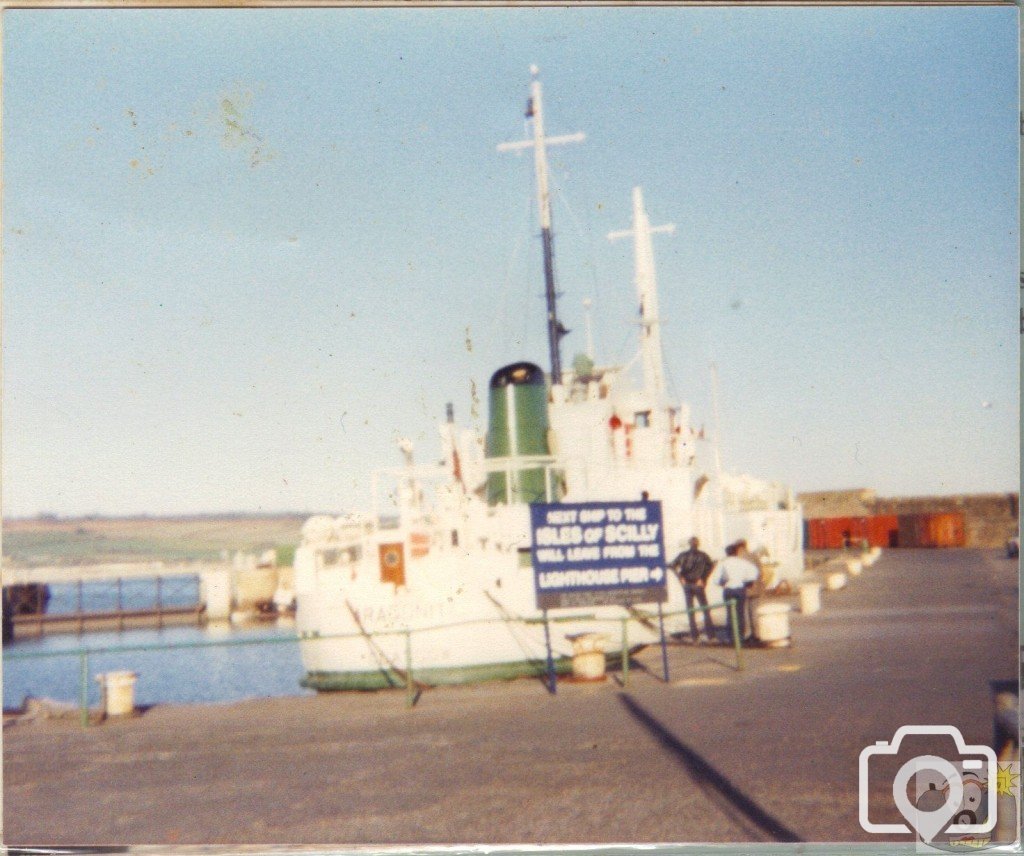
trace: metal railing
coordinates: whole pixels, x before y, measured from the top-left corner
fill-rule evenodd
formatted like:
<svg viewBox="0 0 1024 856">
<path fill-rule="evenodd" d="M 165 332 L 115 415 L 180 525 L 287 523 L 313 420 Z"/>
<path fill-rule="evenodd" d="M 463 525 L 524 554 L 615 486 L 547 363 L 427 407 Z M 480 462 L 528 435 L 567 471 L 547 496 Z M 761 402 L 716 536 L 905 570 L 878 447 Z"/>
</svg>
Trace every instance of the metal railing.
<svg viewBox="0 0 1024 856">
<path fill-rule="evenodd" d="M 446 624 L 381 632 L 361 632 L 338 634 L 273 636 L 253 638 L 117 645 L 23 652 L 3 650 L 4 662 L 67 657 L 77 657 L 79 661 L 79 710 L 82 727 L 89 726 L 89 657 L 100 655 L 211 648 L 223 648 L 353 639 L 362 639 L 372 644 L 374 639 L 399 636 L 405 638 L 405 662 L 403 670 L 388 662 L 389 668 L 404 680 L 407 708 L 414 707 L 418 694 L 413 663 L 412 638 L 414 634 L 448 629 L 473 624 L 512 624 L 535 625 L 545 623 L 545 618 L 508 617 L 470 620 Z M 617 619 L 602 619 L 590 613 L 548 617 L 546 621 L 551 624 L 574 622 L 599 622 L 605 624 L 618 620 L 621 628 L 620 647 L 622 686 L 629 684 L 630 654 L 628 626 L 632 620 L 648 624 L 668 618 L 725 608 L 728 613 L 737 671 L 743 671 L 742 644 L 739 635 L 735 600 L 727 600 L 719 603 L 662 613 L 649 613 L 633 608 L 630 614 Z M 664 680 L 669 680 L 666 660 Z"/>
<path fill-rule="evenodd" d="M 165 618 L 173 622 L 188 618 L 190 623 L 199 623 L 202 619 L 201 577 L 197 575 L 162 575 L 158 573 L 150 577 L 136 576 L 103 577 L 95 579 L 80 578 L 48 583 L 8 583 L 4 585 L 5 609 L 9 611 L 12 632 L 16 638 L 34 630 L 34 636 L 43 636 L 48 625 L 72 626 L 80 636 L 88 625 L 98 622 L 115 625 L 118 631 L 126 630 L 126 623 L 137 623 L 141 619 L 153 618 L 158 628 L 162 628 Z M 36 595 L 34 602 L 19 602 L 8 593 L 24 585 L 41 588 L 44 593 Z M 160 570 L 154 563 L 137 568 Z M 98 567 L 121 568 L 120 564 Z"/>
</svg>

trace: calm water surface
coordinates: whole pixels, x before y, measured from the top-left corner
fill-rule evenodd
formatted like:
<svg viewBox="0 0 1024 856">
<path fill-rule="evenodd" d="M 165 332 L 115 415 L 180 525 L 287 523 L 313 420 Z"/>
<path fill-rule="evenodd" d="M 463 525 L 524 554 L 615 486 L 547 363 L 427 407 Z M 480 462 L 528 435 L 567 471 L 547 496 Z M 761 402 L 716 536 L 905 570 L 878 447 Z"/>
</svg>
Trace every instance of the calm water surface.
<svg viewBox="0 0 1024 856">
<path fill-rule="evenodd" d="M 76 653 L 81 648 L 93 649 L 134 645 L 160 646 L 184 643 L 232 642 L 227 646 L 186 648 L 97 654 L 88 656 L 90 705 L 100 704 L 99 684 L 93 678 L 102 672 L 125 670 L 137 672 L 136 699 L 139 705 L 163 703 L 225 702 L 252 697 L 312 694 L 298 685 L 303 673 L 294 628 L 272 626 L 232 630 L 188 626 L 95 633 L 54 635 L 18 641 L 4 648 L 3 673 L 3 707 L 18 707 L 27 695 L 77 703 L 80 690 L 80 660 Z M 166 579 L 161 586 L 161 602 L 167 606 L 195 604 L 199 598 L 195 578 Z M 141 608 L 156 604 L 156 587 L 153 580 L 124 581 L 121 594 L 124 608 Z M 115 583 L 91 583 L 83 586 L 82 601 L 85 610 L 114 609 L 118 601 Z M 53 585 L 47 612 L 74 612 L 78 603 L 77 585 Z M 44 651 L 69 653 L 61 656 L 20 660 L 18 654 Z M 233 644 L 245 640 L 260 644 Z"/>
<path fill-rule="evenodd" d="M 199 602 L 199 582 L 196 576 L 165 577 L 158 587 L 155 578 L 126 579 L 121 582 L 120 605 L 126 609 L 139 609 L 153 607 L 159 602 L 164 606 L 189 606 Z M 118 587 L 116 581 L 86 582 L 81 586 L 81 609 L 85 611 L 99 611 L 116 609 L 118 605 Z M 50 613 L 68 613 L 78 611 L 78 584 L 72 583 L 50 584 L 50 599 L 46 611 Z"/>
</svg>

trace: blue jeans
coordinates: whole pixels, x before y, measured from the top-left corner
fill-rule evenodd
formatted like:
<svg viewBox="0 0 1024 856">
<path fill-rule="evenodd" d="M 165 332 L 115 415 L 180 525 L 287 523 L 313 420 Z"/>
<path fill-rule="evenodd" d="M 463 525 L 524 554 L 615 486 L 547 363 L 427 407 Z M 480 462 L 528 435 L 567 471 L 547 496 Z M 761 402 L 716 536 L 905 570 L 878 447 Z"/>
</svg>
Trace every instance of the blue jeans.
<svg viewBox="0 0 1024 856">
<path fill-rule="evenodd" d="M 731 600 L 736 601 L 735 610 L 738 623 L 738 638 L 742 641 L 745 637 L 746 626 L 745 626 L 747 593 L 744 587 L 738 588 L 725 588 L 723 594 L 725 601 Z M 733 638 L 732 619 L 732 613 L 729 612 L 729 638 L 731 642 Z"/>
<path fill-rule="evenodd" d="M 687 583 L 684 582 L 683 586 L 687 610 L 692 610 L 695 602 L 705 608 L 703 612 L 706 636 L 710 642 L 715 639 L 715 627 L 711 617 L 710 611 L 706 609 L 708 602 L 705 588 L 703 585 Z M 698 626 L 695 612 L 688 612 L 692 640 L 697 643 L 699 637 Z"/>
</svg>

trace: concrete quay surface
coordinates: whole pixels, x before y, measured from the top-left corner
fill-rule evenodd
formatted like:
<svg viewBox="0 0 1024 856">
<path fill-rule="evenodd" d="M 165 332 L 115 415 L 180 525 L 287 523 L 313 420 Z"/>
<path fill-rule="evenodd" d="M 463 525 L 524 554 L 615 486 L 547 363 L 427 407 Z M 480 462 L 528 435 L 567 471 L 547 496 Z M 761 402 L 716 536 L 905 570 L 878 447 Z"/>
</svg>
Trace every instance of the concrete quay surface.
<svg viewBox="0 0 1024 856">
<path fill-rule="evenodd" d="M 968 743 L 992 744 L 993 718 L 989 681 L 1018 678 L 1017 565 L 994 550 L 894 550 L 838 592 L 823 592 L 820 614 L 792 617 L 793 648 L 744 651 L 745 669 L 737 673 L 731 648 L 669 647 L 670 682 L 661 681 L 661 650 L 650 648 L 637 658 L 625 688 L 613 673 L 604 684 L 561 683 L 552 697 L 537 680 L 428 690 L 409 711 L 402 691 L 254 700 L 224 705 L 157 706 L 134 718 L 82 730 L 75 718 L 22 723 L 4 729 L 3 841 L 8 845 L 292 845 L 677 842 L 873 841 L 858 823 L 858 757 L 864 746 L 890 738 L 901 724 L 957 725 Z M 872 811 L 883 821 L 892 819 L 891 776 L 871 782 Z"/>
</svg>

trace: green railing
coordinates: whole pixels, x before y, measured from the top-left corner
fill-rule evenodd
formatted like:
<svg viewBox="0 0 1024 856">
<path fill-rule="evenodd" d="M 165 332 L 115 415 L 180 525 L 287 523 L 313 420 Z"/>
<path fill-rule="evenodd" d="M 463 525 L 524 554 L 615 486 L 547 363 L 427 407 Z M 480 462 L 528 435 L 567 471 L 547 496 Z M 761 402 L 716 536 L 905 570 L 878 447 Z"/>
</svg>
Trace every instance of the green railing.
<svg viewBox="0 0 1024 856">
<path fill-rule="evenodd" d="M 405 668 L 401 669 L 389 663 L 390 668 L 404 678 L 407 707 L 413 708 L 417 695 L 413 666 L 412 637 L 414 633 L 429 632 L 476 624 L 512 624 L 535 625 L 545 623 L 545 618 L 507 617 L 475 619 L 446 624 L 381 632 L 361 632 L 340 634 L 280 636 L 140 644 L 116 645 L 24 652 L 4 650 L 2 660 L 7 661 L 71 657 L 78 657 L 80 662 L 79 704 L 81 725 L 89 726 L 88 688 L 90 656 L 144 652 L 207 648 L 221 648 L 351 639 L 362 639 L 373 645 L 373 639 L 400 636 L 405 637 Z M 573 622 L 600 622 L 605 624 L 618 621 L 621 628 L 621 655 L 622 685 L 627 686 L 630 666 L 628 624 L 633 620 L 649 625 L 662 619 L 726 608 L 729 615 L 737 672 L 743 669 L 742 646 L 738 631 L 736 601 L 730 600 L 720 603 L 661 613 L 648 613 L 631 607 L 630 614 L 617 619 L 602 619 L 592 614 L 577 614 L 547 617 L 547 622 L 554 624 Z M 664 681 L 669 679 L 666 662 Z"/>
</svg>

